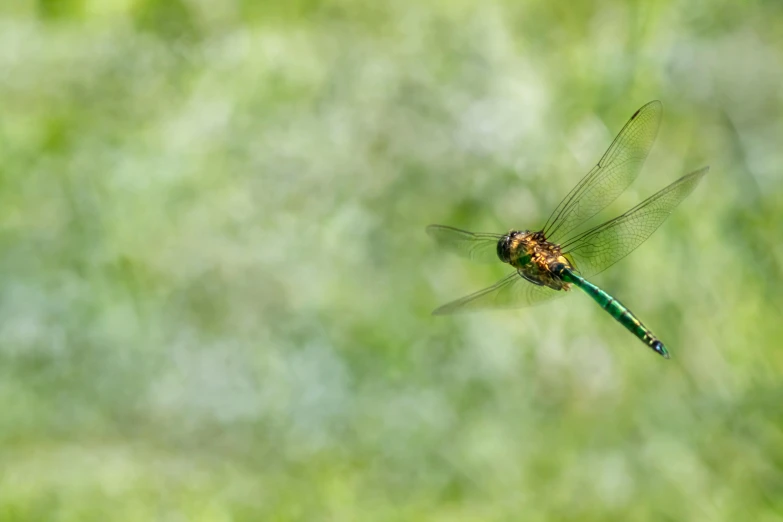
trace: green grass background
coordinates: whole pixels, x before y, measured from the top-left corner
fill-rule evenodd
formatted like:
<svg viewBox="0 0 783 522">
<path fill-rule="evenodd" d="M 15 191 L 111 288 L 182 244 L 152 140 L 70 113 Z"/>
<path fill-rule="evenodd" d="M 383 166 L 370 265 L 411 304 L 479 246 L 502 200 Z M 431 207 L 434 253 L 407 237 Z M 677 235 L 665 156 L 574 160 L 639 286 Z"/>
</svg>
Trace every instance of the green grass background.
<svg viewBox="0 0 783 522">
<path fill-rule="evenodd" d="M 17 521 L 301 521 L 783 521 L 783 5 L 780 1 L 699 1 L 365 0 L 14 0 L 0 5 L 0 520 Z M 652 98 L 664 102 L 664 118 L 657 143 L 637 181 L 603 216 L 612 217 L 689 171 L 710 164 L 711 172 L 651 240 L 594 281 L 632 308 L 672 350 L 672 361 L 657 357 L 583 295 L 520 311 L 433 318 L 428 313 L 439 304 L 492 283 L 507 271 L 442 255 L 423 232 L 433 222 L 486 231 L 540 227 L 559 200 L 595 162 L 633 111 Z"/>
</svg>

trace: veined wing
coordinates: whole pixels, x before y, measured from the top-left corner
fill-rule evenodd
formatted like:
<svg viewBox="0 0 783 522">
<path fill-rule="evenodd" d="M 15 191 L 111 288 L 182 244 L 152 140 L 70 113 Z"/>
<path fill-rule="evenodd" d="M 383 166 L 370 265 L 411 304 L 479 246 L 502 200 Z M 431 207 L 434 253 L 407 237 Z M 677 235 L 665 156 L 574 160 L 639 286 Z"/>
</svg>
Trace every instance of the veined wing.
<svg viewBox="0 0 783 522">
<path fill-rule="evenodd" d="M 428 235 L 434 239 L 438 245 L 451 252 L 477 262 L 484 263 L 499 262 L 497 251 L 497 243 L 502 236 L 498 234 L 486 233 L 474 233 L 452 227 L 439 225 L 429 225 L 426 229 Z"/>
<path fill-rule="evenodd" d="M 557 291 L 549 287 L 535 285 L 523 279 L 519 273 L 515 271 L 489 287 L 446 304 L 433 311 L 433 315 L 440 315 L 489 309 L 502 309 L 519 308 L 539 303 L 561 295 L 565 295 L 566 291 Z"/>
<path fill-rule="evenodd" d="M 547 239 L 556 243 L 576 227 L 602 210 L 619 196 L 636 178 L 655 140 L 659 126 L 662 112 L 662 104 L 658 101 L 652 101 L 637 110 L 614 140 L 598 163 L 561 202 L 550 217 L 543 229 Z"/>
<path fill-rule="evenodd" d="M 576 268 L 585 278 L 594 275 L 606 269 L 627 255 L 645 241 L 662 224 L 677 205 L 689 195 L 708 171 L 710 167 L 705 167 L 681 178 L 621 215 L 605 223 L 595 227 L 561 244 L 564 254 L 572 256 L 576 263 Z"/>
</svg>

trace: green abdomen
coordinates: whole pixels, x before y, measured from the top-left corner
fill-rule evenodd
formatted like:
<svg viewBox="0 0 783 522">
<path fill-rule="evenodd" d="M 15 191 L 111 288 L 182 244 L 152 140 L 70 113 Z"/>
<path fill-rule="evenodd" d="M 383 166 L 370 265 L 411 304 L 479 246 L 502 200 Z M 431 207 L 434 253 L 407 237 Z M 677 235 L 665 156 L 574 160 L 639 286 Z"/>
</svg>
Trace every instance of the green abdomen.
<svg viewBox="0 0 783 522">
<path fill-rule="evenodd" d="M 564 269 L 561 275 L 562 279 L 568 283 L 572 283 L 583 290 L 589 295 L 605 310 L 621 324 L 648 346 L 665 358 L 669 358 L 669 354 L 667 350 L 658 338 L 626 307 L 618 300 L 577 274 L 568 269 Z"/>
</svg>

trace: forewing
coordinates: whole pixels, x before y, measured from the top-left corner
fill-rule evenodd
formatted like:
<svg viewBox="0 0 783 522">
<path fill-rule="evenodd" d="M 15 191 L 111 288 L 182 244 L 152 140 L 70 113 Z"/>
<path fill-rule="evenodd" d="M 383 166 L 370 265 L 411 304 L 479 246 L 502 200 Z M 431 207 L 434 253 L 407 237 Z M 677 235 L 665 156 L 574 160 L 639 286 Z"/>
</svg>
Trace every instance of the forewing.
<svg viewBox="0 0 783 522">
<path fill-rule="evenodd" d="M 544 228 L 545 235 L 551 241 L 556 242 L 585 221 L 598 213 L 618 197 L 636 178 L 655 140 L 659 126 L 663 107 L 659 101 L 652 101 L 636 111 L 617 136 L 598 163 L 561 202 L 550 217 Z"/>
<path fill-rule="evenodd" d="M 500 262 L 497 253 L 497 243 L 502 236 L 498 234 L 484 233 L 474 233 L 452 227 L 440 225 L 429 225 L 426 229 L 428 235 L 434 239 L 438 245 L 448 251 L 480 263 Z"/>
<path fill-rule="evenodd" d="M 515 271 L 491 286 L 479 291 L 446 304 L 433 311 L 433 315 L 441 315 L 464 312 L 492 309 L 504 309 L 519 308 L 539 303 L 561 295 L 565 295 L 566 291 L 557 291 L 548 287 L 535 285 L 525 280 Z"/>
<path fill-rule="evenodd" d="M 562 247 L 564 254 L 572 256 L 580 273 L 585 277 L 589 277 L 606 269 L 627 255 L 645 241 L 666 219 L 677 205 L 690 194 L 710 168 L 705 167 L 681 178 L 618 217 L 583 233 L 563 243 Z"/>
</svg>

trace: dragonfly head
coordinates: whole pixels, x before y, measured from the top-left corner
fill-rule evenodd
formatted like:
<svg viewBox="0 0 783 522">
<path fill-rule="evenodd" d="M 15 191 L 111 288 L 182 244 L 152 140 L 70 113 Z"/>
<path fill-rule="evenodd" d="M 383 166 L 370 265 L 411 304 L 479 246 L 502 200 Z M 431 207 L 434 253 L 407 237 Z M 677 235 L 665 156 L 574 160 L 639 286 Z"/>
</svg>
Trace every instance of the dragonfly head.
<svg viewBox="0 0 783 522">
<path fill-rule="evenodd" d="M 498 239 L 497 248 L 497 254 L 501 261 L 506 263 L 510 263 L 513 257 L 520 238 L 518 236 L 525 234 L 525 232 L 513 230 Z"/>
</svg>

